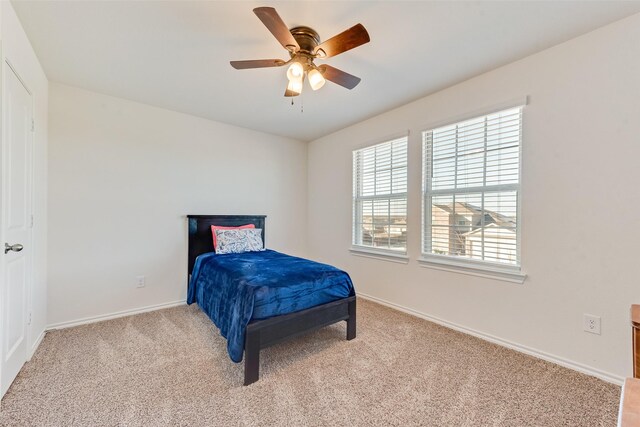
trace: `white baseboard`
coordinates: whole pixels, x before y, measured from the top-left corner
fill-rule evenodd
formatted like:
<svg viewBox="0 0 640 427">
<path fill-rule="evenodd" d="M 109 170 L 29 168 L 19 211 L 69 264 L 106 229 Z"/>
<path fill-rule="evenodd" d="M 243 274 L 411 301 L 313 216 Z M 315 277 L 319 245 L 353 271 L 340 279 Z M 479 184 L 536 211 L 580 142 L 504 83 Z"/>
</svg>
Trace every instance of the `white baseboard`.
<svg viewBox="0 0 640 427">
<path fill-rule="evenodd" d="M 46 335 L 46 329 L 40 333 L 40 334 L 32 346 L 28 353 L 27 357 L 27 361 L 30 361 L 33 356 Z"/>
<path fill-rule="evenodd" d="M 187 302 L 184 300 L 170 302 L 133 309 L 95 316 L 52 324 L 47 326 L 46 330 L 62 329 L 82 325 L 99 322 L 122 317 L 168 308 L 184 305 Z"/>
<path fill-rule="evenodd" d="M 463 326 L 390 302 L 367 294 L 357 293 L 358 297 L 375 302 L 388 307 L 432 322 L 440 325 L 508 348 L 579 372 L 596 377 L 610 383 L 621 386 L 624 382 L 624 377 L 613 374 L 576 362 L 554 355 L 529 347 Z"/>
</svg>

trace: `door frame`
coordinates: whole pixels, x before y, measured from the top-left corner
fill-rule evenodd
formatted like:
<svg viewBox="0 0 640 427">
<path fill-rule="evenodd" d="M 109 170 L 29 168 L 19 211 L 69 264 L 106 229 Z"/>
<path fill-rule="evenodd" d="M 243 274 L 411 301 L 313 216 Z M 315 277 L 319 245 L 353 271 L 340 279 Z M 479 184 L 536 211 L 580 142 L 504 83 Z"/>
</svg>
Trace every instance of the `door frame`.
<svg viewBox="0 0 640 427">
<path fill-rule="evenodd" d="M 32 299 L 34 269 L 35 239 L 33 229 L 34 223 L 35 181 L 34 161 L 35 157 L 35 130 L 32 124 L 30 143 L 28 150 L 28 156 L 24 166 L 29 168 L 28 174 L 29 180 L 28 184 L 29 214 L 28 240 L 26 244 L 30 245 L 30 251 L 26 253 L 26 292 L 25 312 L 26 332 L 25 336 L 26 342 L 24 359 L 26 363 L 32 357 L 30 345 L 33 337 L 31 327 L 32 319 L 33 297 Z M 0 57 L 2 61 L 0 72 L 1 87 L 0 92 L 0 216 L 0 247 L 6 241 L 4 209 L 6 200 L 4 192 L 5 174 L 4 162 L 6 157 L 6 115 L 5 98 L 8 72 L 12 72 L 23 86 L 30 97 L 32 123 L 34 123 L 35 113 L 34 93 L 13 64 L 4 54 L 4 50 L 0 41 Z M 3 256 L 0 260 L 0 308 L 3 307 L 6 290 L 5 274 L 6 268 L 6 261 Z M 4 333 L 4 316 L 0 314 L 0 343 L 3 343 Z M 0 344 L 0 357 L 4 358 L 4 346 Z M 0 383 L 0 387 L 5 386 Z M 0 370 L 0 379 L 2 378 Z"/>
</svg>

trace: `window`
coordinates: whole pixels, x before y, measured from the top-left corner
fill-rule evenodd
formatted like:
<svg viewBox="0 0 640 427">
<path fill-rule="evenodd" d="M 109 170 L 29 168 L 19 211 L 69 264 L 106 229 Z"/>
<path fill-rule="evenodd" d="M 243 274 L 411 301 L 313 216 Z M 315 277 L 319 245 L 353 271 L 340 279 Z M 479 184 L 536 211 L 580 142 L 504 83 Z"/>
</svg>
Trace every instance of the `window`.
<svg viewBox="0 0 640 427">
<path fill-rule="evenodd" d="M 423 256 L 426 260 L 461 261 L 468 265 L 479 264 L 492 267 L 520 267 L 520 256 L 518 214 L 520 183 L 520 153 L 522 108 L 518 107 L 423 132 Z"/>
<path fill-rule="evenodd" d="M 353 245 L 357 247 L 373 248 L 406 254 L 407 230 L 407 138 L 403 137 L 361 149 L 353 152 Z"/>
</svg>

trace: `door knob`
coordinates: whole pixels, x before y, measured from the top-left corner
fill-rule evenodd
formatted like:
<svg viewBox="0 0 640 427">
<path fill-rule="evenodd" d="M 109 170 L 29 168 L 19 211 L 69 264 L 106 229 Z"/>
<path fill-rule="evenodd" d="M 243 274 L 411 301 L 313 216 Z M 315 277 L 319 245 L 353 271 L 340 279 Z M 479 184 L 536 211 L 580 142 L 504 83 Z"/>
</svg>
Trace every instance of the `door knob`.
<svg viewBox="0 0 640 427">
<path fill-rule="evenodd" d="M 10 251 L 19 252 L 23 250 L 23 245 L 21 244 L 16 244 L 10 245 L 7 243 L 5 243 L 5 254 L 6 254 Z"/>
</svg>

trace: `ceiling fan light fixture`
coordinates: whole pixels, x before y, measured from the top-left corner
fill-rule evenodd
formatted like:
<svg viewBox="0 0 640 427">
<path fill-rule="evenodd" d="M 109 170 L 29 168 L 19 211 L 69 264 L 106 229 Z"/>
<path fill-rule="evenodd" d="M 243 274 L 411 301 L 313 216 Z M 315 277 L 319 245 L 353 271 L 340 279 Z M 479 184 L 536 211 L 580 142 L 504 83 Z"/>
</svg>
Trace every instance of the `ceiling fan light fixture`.
<svg viewBox="0 0 640 427">
<path fill-rule="evenodd" d="M 298 62 L 293 62 L 290 66 L 287 71 L 287 78 L 291 81 L 300 79 L 301 80 L 304 74 L 304 69 L 302 65 Z"/>
<path fill-rule="evenodd" d="M 309 83 L 311 87 L 314 91 L 320 89 L 324 85 L 326 81 L 320 72 L 316 69 L 312 69 L 312 70 L 308 72 L 308 75 Z"/>
<path fill-rule="evenodd" d="M 324 63 L 318 67 L 314 64 L 314 59 L 331 58 L 370 42 L 369 34 L 362 24 L 357 24 L 346 30 L 322 42 L 318 33 L 312 28 L 305 26 L 288 27 L 273 7 L 258 7 L 253 10 L 255 14 L 276 39 L 288 52 L 290 59 L 286 61 L 279 59 L 266 59 L 235 61 L 231 61 L 231 65 L 235 70 L 288 66 L 287 72 L 288 84 L 284 96 L 289 97 L 301 95 L 304 78 L 309 77 L 310 86 L 314 91 L 323 87 L 327 80 L 348 89 L 354 89 L 362 79 Z"/>
</svg>

